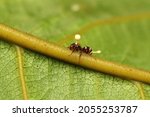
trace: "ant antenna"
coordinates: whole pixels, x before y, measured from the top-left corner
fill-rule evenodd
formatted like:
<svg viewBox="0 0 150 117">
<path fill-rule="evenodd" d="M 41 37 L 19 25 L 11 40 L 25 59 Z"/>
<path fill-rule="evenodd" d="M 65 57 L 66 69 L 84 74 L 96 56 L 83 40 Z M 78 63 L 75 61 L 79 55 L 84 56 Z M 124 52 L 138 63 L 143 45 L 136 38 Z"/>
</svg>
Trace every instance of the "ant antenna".
<svg viewBox="0 0 150 117">
<path fill-rule="evenodd" d="M 97 50 L 99 51 L 92 51 L 92 53 L 101 53 L 101 50 Z"/>
<path fill-rule="evenodd" d="M 76 40 L 75 44 L 77 44 L 81 37 L 81 35 L 79 34 L 75 34 L 75 40 Z"/>
</svg>

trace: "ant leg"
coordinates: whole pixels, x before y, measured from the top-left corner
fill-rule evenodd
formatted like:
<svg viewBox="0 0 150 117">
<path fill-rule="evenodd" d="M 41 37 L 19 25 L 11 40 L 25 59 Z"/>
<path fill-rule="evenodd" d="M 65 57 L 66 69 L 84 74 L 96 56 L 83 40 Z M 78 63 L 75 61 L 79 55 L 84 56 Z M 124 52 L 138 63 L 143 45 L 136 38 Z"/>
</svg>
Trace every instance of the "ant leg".
<svg viewBox="0 0 150 117">
<path fill-rule="evenodd" d="M 80 51 L 79 59 L 78 64 L 80 64 L 80 59 L 82 55 L 82 51 Z"/>
<path fill-rule="evenodd" d="M 75 50 L 76 49 L 72 50 L 71 54 L 67 55 L 70 56 L 71 56 L 74 51 L 75 53 Z"/>
</svg>

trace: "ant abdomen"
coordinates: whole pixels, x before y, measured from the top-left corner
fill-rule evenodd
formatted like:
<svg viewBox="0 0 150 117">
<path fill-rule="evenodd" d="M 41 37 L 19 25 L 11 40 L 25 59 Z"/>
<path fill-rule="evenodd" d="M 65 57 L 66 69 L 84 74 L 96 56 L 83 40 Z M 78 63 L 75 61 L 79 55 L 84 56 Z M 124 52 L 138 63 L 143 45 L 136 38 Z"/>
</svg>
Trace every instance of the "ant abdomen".
<svg viewBox="0 0 150 117">
<path fill-rule="evenodd" d="M 92 48 L 88 47 L 90 46 L 86 46 L 82 48 L 82 52 L 87 54 L 92 55 Z"/>
</svg>

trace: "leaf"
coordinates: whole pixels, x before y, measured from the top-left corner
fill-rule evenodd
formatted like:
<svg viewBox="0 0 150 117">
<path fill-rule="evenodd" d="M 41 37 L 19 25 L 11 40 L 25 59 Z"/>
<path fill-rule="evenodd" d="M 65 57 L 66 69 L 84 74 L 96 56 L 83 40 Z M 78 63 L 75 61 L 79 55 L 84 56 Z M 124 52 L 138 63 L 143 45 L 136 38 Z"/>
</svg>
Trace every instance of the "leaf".
<svg viewBox="0 0 150 117">
<path fill-rule="evenodd" d="M 45 0 L 44 2 L 39 0 L 21 0 L 23 1 L 15 0 L 11 1 L 1 0 L 0 8 L 1 22 L 5 24 L 10 25 L 16 28 L 43 38 L 54 41 L 66 47 L 71 43 L 75 41 L 67 36 L 78 31 L 82 33 L 82 39 L 80 42 L 83 46 L 88 45 L 95 50 L 102 50 L 101 54 L 95 56 L 108 60 L 124 64 L 146 70 L 150 70 L 149 60 L 150 58 L 149 50 L 150 38 L 150 26 L 149 13 L 146 13 L 150 10 L 149 6 L 150 2 L 146 0 L 136 0 L 132 1 L 128 0 L 121 0 L 123 1 L 116 0 L 112 2 L 111 0 L 97 0 L 93 1 L 87 0 L 74 1 L 64 0 Z M 25 49 L 4 41 L 0 41 L 0 99 L 150 99 L 150 85 L 134 81 L 130 81 L 97 72 L 73 65 L 62 62 Z M 115 17 L 118 17 L 118 22 L 112 23 Z M 137 19 L 132 20 L 132 16 L 137 14 Z M 91 22 L 104 21 L 95 25 Z M 110 22 L 105 22 L 108 18 Z M 87 24 L 89 27 L 84 28 Z M 77 7 L 77 11 L 73 9 Z M 127 22 L 125 18 L 129 20 Z"/>
</svg>

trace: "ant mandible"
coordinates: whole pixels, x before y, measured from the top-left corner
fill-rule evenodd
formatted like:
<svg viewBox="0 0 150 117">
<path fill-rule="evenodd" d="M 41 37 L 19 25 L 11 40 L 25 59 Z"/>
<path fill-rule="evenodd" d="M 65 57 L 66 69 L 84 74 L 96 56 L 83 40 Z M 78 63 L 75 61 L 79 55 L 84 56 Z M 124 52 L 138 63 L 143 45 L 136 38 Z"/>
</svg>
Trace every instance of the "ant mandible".
<svg viewBox="0 0 150 117">
<path fill-rule="evenodd" d="M 78 42 L 79 41 L 81 37 L 80 34 L 76 34 L 75 37 L 76 42 L 71 44 L 68 48 L 71 50 L 73 51 L 71 52 L 76 52 L 74 51 L 79 52 L 80 52 L 80 57 L 82 53 L 89 54 L 87 55 L 92 55 L 92 53 L 101 53 L 101 51 L 99 50 L 97 51 L 93 51 L 92 48 L 91 48 L 88 46 L 86 46 L 82 48 Z"/>
</svg>

